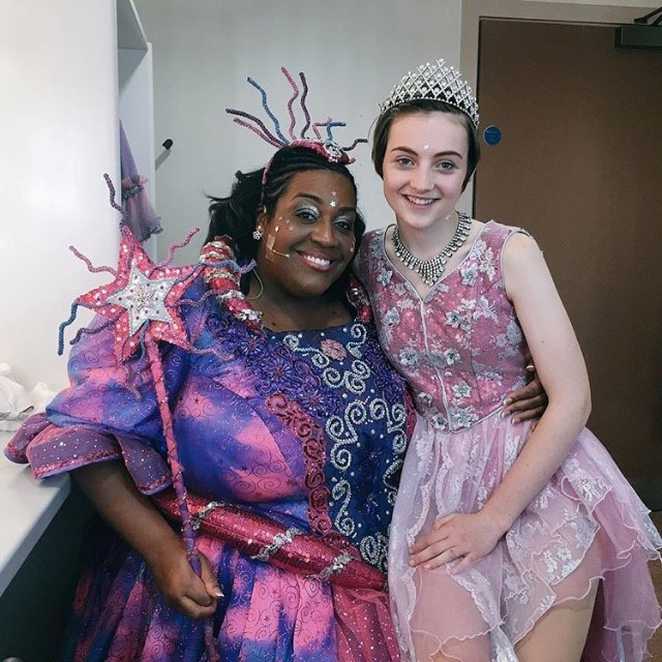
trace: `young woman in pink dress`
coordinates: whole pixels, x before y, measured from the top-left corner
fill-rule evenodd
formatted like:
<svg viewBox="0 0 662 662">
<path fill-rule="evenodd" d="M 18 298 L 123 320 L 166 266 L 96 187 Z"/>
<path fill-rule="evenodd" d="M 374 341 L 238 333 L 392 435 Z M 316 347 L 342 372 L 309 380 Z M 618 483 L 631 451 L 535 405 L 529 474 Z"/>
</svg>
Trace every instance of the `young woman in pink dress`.
<svg viewBox="0 0 662 662">
<path fill-rule="evenodd" d="M 456 71 L 439 61 L 404 77 L 384 103 L 374 131 L 373 160 L 397 224 L 366 236 L 358 260 L 359 273 L 369 289 L 383 349 L 412 387 L 420 417 L 406 457 L 392 523 L 389 556 L 389 577 L 392 606 L 404 658 L 418 661 L 507 662 L 638 662 L 646 657 L 647 642 L 661 618 L 646 562 L 658 558 L 662 542 L 644 506 L 598 440 L 585 427 L 591 406 L 589 382 L 581 350 L 538 245 L 526 231 L 491 221 L 482 224 L 454 209 L 479 160 L 478 107 L 469 87 Z M 508 411 L 507 393 L 524 382 L 527 349 L 531 352 L 550 403 L 538 423 L 514 421 Z"/>
</svg>

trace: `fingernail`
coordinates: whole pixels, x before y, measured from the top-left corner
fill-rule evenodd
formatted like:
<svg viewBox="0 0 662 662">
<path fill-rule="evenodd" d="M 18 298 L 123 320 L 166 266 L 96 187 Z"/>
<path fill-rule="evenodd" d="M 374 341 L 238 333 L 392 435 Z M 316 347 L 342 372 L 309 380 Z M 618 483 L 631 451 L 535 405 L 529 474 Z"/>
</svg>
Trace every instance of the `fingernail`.
<svg viewBox="0 0 662 662">
<path fill-rule="evenodd" d="M 516 416 L 512 416 L 514 417 L 511 417 L 511 422 L 512 424 L 516 424 L 519 423 L 519 419 Z"/>
<path fill-rule="evenodd" d="M 501 411 L 499 415 L 502 419 L 506 417 L 508 415 L 508 411 L 504 409 L 504 410 Z"/>
<path fill-rule="evenodd" d="M 426 563 L 423 567 L 427 570 L 431 569 L 432 566 L 431 565 Z"/>
<path fill-rule="evenodd" d="M 503 405 L 506 406 L 510 405 L 512 403 L 512 399 L 508 397 L 503 400 Z"/>
<path fill-rule="evenodd" d="M 221 598 L 225 596 L 224 595 L 223 593 L 220 589 L 216 589 L 214 592 L 214 594 L 217 598 Z"/>
</svg>

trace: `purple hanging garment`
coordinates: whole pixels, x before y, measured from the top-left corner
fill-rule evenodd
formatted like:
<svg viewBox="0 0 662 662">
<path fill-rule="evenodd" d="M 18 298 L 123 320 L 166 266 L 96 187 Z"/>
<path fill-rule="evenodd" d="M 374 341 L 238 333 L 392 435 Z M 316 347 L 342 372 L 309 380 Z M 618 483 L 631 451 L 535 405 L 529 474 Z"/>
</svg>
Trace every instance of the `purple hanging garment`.
<svg viewBox="0 0 662 662">
<path fill-rule="evenodd" d="M 148 180 L 137 173 L 136 167 L 124 129 L 120 121 L 120 151 L 121 165 L 123 222 L 129 226 L 138 241 L 143 242 L 152 235 L 162 231 L 160 219 L 155 213 L 144 186 Z"/>
</svg>

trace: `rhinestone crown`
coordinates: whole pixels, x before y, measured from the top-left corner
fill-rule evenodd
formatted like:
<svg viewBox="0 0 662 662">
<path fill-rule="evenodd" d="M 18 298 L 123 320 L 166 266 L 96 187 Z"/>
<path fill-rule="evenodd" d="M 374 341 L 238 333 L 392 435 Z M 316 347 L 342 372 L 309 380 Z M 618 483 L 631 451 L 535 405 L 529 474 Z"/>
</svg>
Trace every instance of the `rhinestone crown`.
<svg viewBox="0 0 662 662">
<path fill-rule="evenodd" d="M 451 66 L 445 64 L 444 59 L 439 59 L 435 62 L 420 65 L 415 72 L 409 72 L 395 85 L 386 99 L 380 106 L 381 114 L 398 105 L 414 100 L 426 100 L 441 101 L 456 108 L 466 114 L 475 128 L 479 125 L 478 104 L 471 88 L 458 71 Z"/>
</svg>

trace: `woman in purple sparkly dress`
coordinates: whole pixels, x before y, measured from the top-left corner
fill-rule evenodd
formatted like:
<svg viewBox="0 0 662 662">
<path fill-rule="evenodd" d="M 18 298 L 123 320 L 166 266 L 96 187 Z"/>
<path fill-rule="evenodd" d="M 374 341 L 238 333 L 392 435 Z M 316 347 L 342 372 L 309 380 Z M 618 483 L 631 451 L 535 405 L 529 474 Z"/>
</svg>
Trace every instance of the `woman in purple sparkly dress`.
<svg viewBox="0 0 662 662">
<path fill-rule="evenodd" d="M 384 588 L 389 524 L 413 410 L 408 404 L 404 381 L 388 366 L 356 283 L 350 288 L 348 269 L 365 226 L 357 212 L 355 183 L 346 167 L 307 147 L 285 147 L 276 153 L 262 186 L 263 170 L 238 176 L 230 197 L 212 202 L 210 236 L 227 235 L 210 249 L 234 253 L 242 265 L 254 257 L 258 267 L 244 278 L 245 298 L 225 272 L 212 271 L 192 285 L 186 297 L 203 303 L 182 307 L 188 333 L 199 354 L 169 347 L 161 352 L 185 482 L 191 494 L 244 507 L 296 542 L 304 533 L 349 554 L 319 572 L 269 563 L 283 537 L 253 554 L 242 553 L 237 545 L 199 531 L 198 546 L 204 567 L 200 580 L 189 567 L 180 537 L 148 498 L 170 486 L 163 434 L 144 358 L 133 358 L 128 371 L 116 367 L 110 330 L 86 336 L 72 352 L 69 367 L 72 385 L 56 397 L 44 415 L 32 418 L 8 445 L 9 458 L 29 463 L 38 478 L 70 470 L 123 540 L 107 530 L 92 548 L 88 568 L 78 587 L 66 659 L 85 661 L 205 660 L 202 618 L 213 617 L 215 639 L 224 661 L 394 660 L 399 658 Z M 376 588 L 342 586 L 328 580 L 349 558 L 382 580 Z M 203 298 L 211 286 L 217 296 Z"/>
<path fill-rule="evenodd" d="M 648 640 L 660 622 L 660 611 L 646 564 L 658 558 L 662 542 L 644 506 L 598 440 L 584 427 L 590 410 L 590 392 L 585 364 L 572 328 L 536 242 L 523 230 L 491 221 L 483 224 L 455 211 L 456 204 L 478 161 L 478 107 L 467 84 L 456 71 L 439 61 L 404 76 L 387 99 L 375 127 L 373 160 L 398 224 L 366 236 L 358 260 L 358 272 L 369 292 L 384 351 L 410 385 L 420 416 L 406 456 L 393 518 L 389 558 L 390 597 L 403 658 L 424 662 L 634 662 L 645 660 Z M 515 422 L 506 414 L 507 392 L 522 383 L 529 348 L 549 398 L 549 406 L 537 424 Z"/>
</svg>

